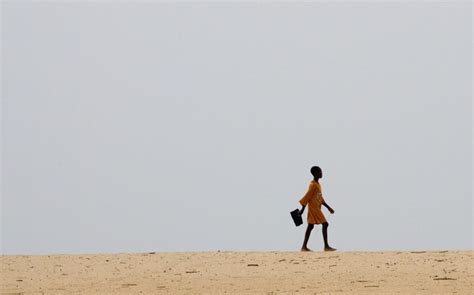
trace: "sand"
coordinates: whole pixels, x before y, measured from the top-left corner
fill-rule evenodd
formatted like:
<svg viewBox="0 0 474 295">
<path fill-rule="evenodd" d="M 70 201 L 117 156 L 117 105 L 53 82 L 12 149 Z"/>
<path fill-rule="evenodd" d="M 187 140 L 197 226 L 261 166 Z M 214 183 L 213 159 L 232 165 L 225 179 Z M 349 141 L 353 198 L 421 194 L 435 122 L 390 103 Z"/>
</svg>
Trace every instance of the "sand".
<svg viewBox="0 0 474 295">
<path fill-rule="evenodd" d="M 319 294 L 349 293 L 354 294 L 394 294 L 473 294 L 473 257 L 474 251 L 443 251 L 423 252 L 224 252 L 152 253 L 124 254 L 26 256 L 1 256 L 1 294 L 176 294 L 194 294 L 198 293 L 215 294 L 229 293 L 242 294 L 278 294 L 282 293 Z"/>
</svg>

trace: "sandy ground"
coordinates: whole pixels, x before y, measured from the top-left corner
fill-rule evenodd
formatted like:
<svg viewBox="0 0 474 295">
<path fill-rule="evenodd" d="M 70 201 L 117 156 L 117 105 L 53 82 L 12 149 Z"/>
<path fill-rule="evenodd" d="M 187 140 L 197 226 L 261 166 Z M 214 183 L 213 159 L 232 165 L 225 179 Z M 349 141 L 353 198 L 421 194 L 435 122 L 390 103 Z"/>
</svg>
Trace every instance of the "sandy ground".
<svg viewBox="0 0 474 295">
<path fill-rule="evenodd" d="M 473 294 L 474 269 L 474 251 L 449 251 L 423 252 L 247 252 L 159 253 L 80 255 L 20 256 L 1 256 L 1 294 L 155 294 L 159 293 L 178 294 L 214 293 L 259 294 L 299 293 L 306 294 L 360 293 L 413 294 Z"/>
</svg>

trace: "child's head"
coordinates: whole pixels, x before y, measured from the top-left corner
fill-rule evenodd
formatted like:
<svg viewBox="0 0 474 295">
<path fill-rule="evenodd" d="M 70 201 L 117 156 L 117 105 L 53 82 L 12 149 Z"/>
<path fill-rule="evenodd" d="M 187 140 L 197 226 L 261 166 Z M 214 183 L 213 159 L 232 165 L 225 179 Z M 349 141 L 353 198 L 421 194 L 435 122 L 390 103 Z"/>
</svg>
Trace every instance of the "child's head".
<svg viewBox="0 0 474 295">
<path fill-rule="evenodd" d="M 322 172 L 321 168 L 317 166 L 313 166 L 310 171 L 311 173 L 314 177 L 315 178 L 322 178 Z"/>
</svg>

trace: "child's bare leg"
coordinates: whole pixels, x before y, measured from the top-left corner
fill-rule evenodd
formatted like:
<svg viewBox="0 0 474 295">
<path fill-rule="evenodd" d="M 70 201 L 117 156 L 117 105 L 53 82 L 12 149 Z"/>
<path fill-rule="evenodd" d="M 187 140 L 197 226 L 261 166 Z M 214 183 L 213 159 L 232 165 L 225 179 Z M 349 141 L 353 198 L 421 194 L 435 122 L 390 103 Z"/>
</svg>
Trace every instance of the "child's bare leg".
<svg viewBox="0 0 474 295">
<path fill-rule="evenodd" d="M 325 222 L 322 224 L 323 228 L 322 233 L 323 231 L 324 246 L 324 250 L 327 251 L 334 251 L 337 250 L 329 246 L 328 241 L 328 237 L 327 239 L 328 234 L 327 233 L 327 229 L 329 224 L 326 222 Z"/>
<path fill-rule="evenodd" d="M 305 235 L 303 246 L 302 245 L 301 251 L 311 251 L 308 247 L 307 249 L 307 244 L 312 230 L 314 227 L 314 225 L 312 224 L 308 224 L 308 226 L 306 230 Z"/>
</svg>

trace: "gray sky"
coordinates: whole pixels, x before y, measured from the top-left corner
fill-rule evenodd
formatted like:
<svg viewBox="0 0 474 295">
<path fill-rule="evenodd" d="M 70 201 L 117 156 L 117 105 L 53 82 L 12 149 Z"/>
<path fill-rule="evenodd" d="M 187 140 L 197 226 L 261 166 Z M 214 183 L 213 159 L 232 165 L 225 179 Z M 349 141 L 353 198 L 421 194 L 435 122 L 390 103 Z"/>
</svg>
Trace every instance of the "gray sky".
<svg viewBox="0 0 474 295">
<path fill-rule="evenodd" d="M 337 211 L 328 219 L 330 244 L 341 250 L 472 249 L 472 78 L 471 3 L 342 3 L 142 3 L 78 2 L 71 4 L 2 2 L 2 254 L 164 251 L 269 250 L 299 250 L 305 227 L 294 228 L 289 214 L 308 187 L 310 166 L 320 164 L 325 174 L 321 182 L 325 199 Z M 321 230 L 314 231 L 308 247 L 322 249 Z"/>
</svg>

